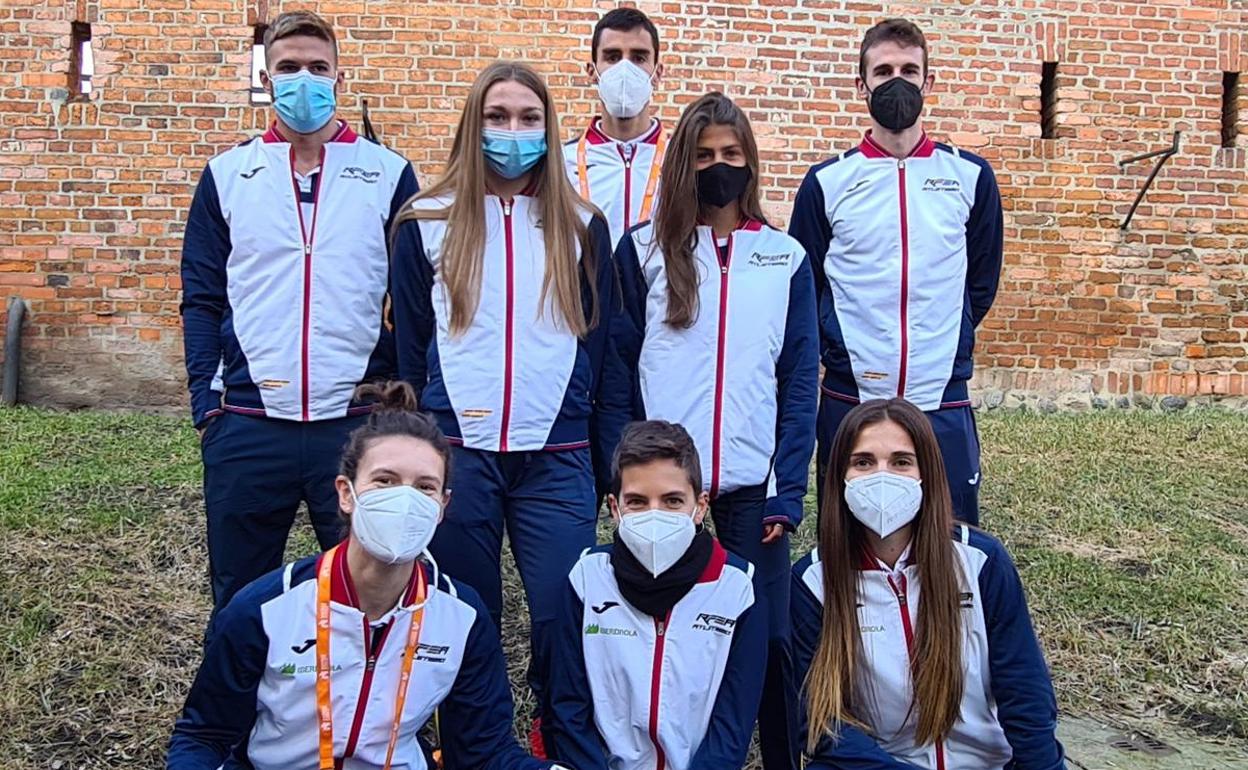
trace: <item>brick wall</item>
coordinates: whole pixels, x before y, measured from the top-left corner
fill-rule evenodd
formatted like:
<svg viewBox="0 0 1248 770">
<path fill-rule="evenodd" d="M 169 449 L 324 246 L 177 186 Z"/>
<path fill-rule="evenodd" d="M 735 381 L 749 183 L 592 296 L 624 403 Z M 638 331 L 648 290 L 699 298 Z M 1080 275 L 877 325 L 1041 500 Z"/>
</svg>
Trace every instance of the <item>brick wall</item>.
<svg viewBox="0 0 1248 770">
<path fill-rule="evenodd" d="M 911 16 L 929 32 L 938 88 L 927 113 L 934 135 L 987 156 L 998 170 L 1007 212 L 1007 256 L 1000 296 L 980 331 L 978 392 L 987 405 L 1100 406 L 1196 397 L 1243 405 L 1248 387 L 1248 131 L 1221 149 L 1222 72 L 1248 70 L 1248 12 L 1244 0 L 894 2 L 762 0 L 706 3 L 645 0 L 639 4 L 661 25 L 668 73 L 659 98 L 661 116 L 672 121 L 690 97 L 712 87 L 726 91 L 748 109 L 764 151 L 768 208 L 782 224 L 806 167 L 857 140 L 866 114 L 852 93 L 858 41 L 865 28 L 886 14 Z M 342 66 L 348 74 L 344 111 L 354 122 L 360 97 L 368 96 L 384 140 L 412 160 L 423 180 L 431 177 L 445 158 L 463 95 L 479 66 L 497 57 L 530 59 L 547 75 L 563 106 L 565 133 L 584 123 L 595 104 L 583 71 L 592 23 L 609 4 L 552 0 L 493 2 L 166 0 L 4 0 L 0 19 L 0 295 L 22 295 L 32 308 L 24 342 L 24 399 L 60 404 L 157 407 L 182 403 L 178 260 L 183 220 L 198 173 L 211 155 L 265 126 L 268 112 L 247 102 L 252 26 L 288 8 L 309 7 L 330 17 L 339 28 Z M 96 60 L 95 93 L 86 103 L 67 99 L 70 29 L 71 21 L 91 22 Z M 1167 146 L 1175 130 L 1183 131 L 1182 150 L 1162 171 L 1127 232 L 1118 228 L 1153 161 L 1118 168 L 1118 159 Z M 1041 139 L 1041 66 L 1057 61 L 1055 138 Z M 1248 129 L 1248 92 L 1238 117 Z"/>
</svg>

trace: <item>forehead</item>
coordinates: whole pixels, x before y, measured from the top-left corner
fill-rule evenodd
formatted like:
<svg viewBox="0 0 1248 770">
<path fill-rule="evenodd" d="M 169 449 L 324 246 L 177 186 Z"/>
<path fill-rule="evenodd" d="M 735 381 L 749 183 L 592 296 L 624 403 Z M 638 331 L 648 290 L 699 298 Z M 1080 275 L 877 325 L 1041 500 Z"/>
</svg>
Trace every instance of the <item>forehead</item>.
<svg viewBox="0 0 1248 770">
<path fill-rule="evenodd" d="M 409 436 L 386 436 L 370 442 L 360 461 L 358 468 L 358 475 L 365 476 L 375 470 L 383 468 L 396 473 L 405 478 L 413 478 L 421 476 L 430 476 L 443 477 L 445 468 L 443 458 L 429 442 Z"/>
<path fill-rule="evenodd" d="M 880 456 L 886 456 L 898 452 L 915 453 L 914 444 L 906 430 L 899 424 L 890 420 L 886 420 L 866 426 L 860 431 L 852 451 L 856 453 L 868 453 Z"/>
<path fill-rule="evenodd" d="M 893 68 L 898 69 L 907 64 L 914 64 L 921 68 L 923 64 L 924 50 L 918 46 L 903 46 L 892 40 L 884 40 L 873 45 L 866 51 L 865 60 L 866 68 L 868 72 L 881 65 L 892 65 Z"/>
<path fill-rule="evenodd" d="M 621 470 L 621 494 L 632 492 L 640 494 L 661 494 L 674 491 L 691 492 L 692 486 L 686 473 L 675 460 L 663 458 L 642 464 L 627 466 Z"/>
<path fill-rule="evenodd" d="M 720 124 L 713 124 L 708 126 L 702 131 L 698 141 L 698 148 L 720 148 L 741 144 L 734 127 Z"/>
<path fill-rule="evenodd" d="M 273 42 L 266 51 L 267 58 L 272 62 L 284 61 L 292 61 L 300 63 L 308 63 L 314 61 L 327 61 L 333 63 L 335 58 L 333 45 L 327 40 L 307 35 L 294 35 Z"/>
<path fill-rule="evenodd" d="M 490 107 L 504 107 L 514 109 L 526 109 L 535 108 L 541 110 L 543 106 L 541 99 L 534 91 L 518 82 L 509 80 L 495 83 L 487 91 L 485 97 L 485 106 Z"/>
<path fill-rule="evenodd" d="M 642 25 L 629 30 L 604 29 L 600 35 L 598 47 L 600 53 L 608 49 L 626 51 L 644 51 L 654 54 L 653 40 L 648 32 Z"/>
</svg>

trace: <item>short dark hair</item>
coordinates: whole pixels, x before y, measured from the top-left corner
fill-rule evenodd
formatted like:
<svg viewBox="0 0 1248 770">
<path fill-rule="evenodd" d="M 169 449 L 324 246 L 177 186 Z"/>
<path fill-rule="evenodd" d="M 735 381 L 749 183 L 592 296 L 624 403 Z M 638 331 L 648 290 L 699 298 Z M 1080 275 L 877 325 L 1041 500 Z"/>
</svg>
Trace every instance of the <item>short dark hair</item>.
<svg viewBox="0 0 1248 770">
<path fill-rule="evenodd" d="M 700 460 L 695 443 L 684 427 L 678 424 L 660 420 L 631 422 L 624 430 L 612 460 L 612 473 L 611 492 L 618 496 L 621 490 L 622 472 L 625 468 L 646 464 L 658 460 L 672 460 L 685 472 L 695 495 L 702 492 L 702 481 Z"/>
<path fill-rule="evenodd" d="M 923 53 L 923 69 L 925 75 L 928 67 L 928 48 L 925 36 L 919 27 L 909 20 L 901 18 L 890 18 L 879 22 L 867 31 L 862 41 L 860 49 L 859 75 L 864 81 L 867 77 L 866 66 L 866 56 L 870 48 L 882 42 L 893 42 L 902 47 L 919 47 Z"/>
<path fill-rule="evenodd" d="M 333 49 L 336 62 L 338 55 L 336 36 L 332 26 L 327 20 L 312 12 L 304 10 L 281 13 L 272 24 L 267 25 L 264 37 L 266 57 L 273 44 L 279 40 L 296 36 L 305 36 L 317 38 L 330 43 Z"/>
<path fill-rule="evenodd" d="M 656 59 L 660 48 L 658 32 L 656 27 L 646 14 L 637 9 L 628 7 L 620 7 L 606 13 L 596 24 L 593 33 L 591 43 L 591 55 L 592 61 L 596 62 L 600 39 L 604 30 L 612 30 L 626 32 L 642 27 L 647 31 L 651 38 Z"/>
</svg>

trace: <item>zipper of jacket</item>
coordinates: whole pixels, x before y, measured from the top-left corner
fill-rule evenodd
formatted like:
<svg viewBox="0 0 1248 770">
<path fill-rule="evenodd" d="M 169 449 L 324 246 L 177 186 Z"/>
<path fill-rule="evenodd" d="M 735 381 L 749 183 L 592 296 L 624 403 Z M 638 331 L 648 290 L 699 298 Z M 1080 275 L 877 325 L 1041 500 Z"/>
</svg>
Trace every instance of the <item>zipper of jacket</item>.
<svg viewBox="0 0 1248 770">
<path fill-rule="evenodd" d="M 500 452 L 508 452 L 508 437 L 510 424 L 513 380 L 514 294 L 514 257 L 513 224 L 513 203 L 512 199 L 500 200 L 503 209 L 506 254 L 505 265 L 505 339 L 504 384 L 499 447 Z"/>
<path fill-rule="evenodd" d="M 710 490 L 710 495 L 713 499 L 718 493 L 720 478 L 723 398 L 726 351 L 726 334 L 729 273 L 733 249 L 734 238 L 730 234 L 726 250 L 726 255 L 720 265 L 719 321 L 718 326 L 716 371 L 713 414 L 713 424 Z M 718 244 L 715 248 L 718 256 Z"/>
<path fill-rule="evenodd" d="M 654 619 L 656 639 L 652 668 L 651 697 L 650 702 L 649 735 L 656 752 L 655 770 L 664 770 L 666 762 L 665 754 L 660 743 L 658 731 L 658 722 L 660 702 L 660 691 L 663 653 L 665 644 L 666 630 L 671 614 L 670 609 L 663 620 Z"/>
</svg>

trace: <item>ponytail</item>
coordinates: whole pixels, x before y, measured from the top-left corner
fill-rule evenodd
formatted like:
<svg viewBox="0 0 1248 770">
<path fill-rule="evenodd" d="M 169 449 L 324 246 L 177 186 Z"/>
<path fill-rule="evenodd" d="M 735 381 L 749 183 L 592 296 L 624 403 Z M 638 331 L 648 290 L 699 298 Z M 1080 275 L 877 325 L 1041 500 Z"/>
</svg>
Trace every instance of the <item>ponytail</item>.
<svg viewBox="0 0 1248 770">
<path fill-rule="evenodd" d="M 374 401 L 374 407 L 365 424 L 352 432 L 342 453 L 339 473 L 354 482 L 360 461 L 375 440 L 391 436 L 404 436 L 427 442 L 443 459 L 446 478 L 450 478 L 451 451 L 449 442 L 431 416 L 419 411 L 418 399 L 411 385 L 403 381 L 386 381 L 358 386 L 355 394 L 357 399 Z"/>
</svg>

